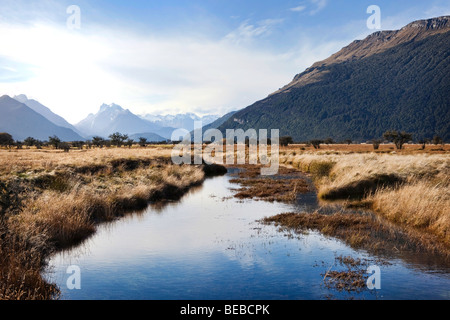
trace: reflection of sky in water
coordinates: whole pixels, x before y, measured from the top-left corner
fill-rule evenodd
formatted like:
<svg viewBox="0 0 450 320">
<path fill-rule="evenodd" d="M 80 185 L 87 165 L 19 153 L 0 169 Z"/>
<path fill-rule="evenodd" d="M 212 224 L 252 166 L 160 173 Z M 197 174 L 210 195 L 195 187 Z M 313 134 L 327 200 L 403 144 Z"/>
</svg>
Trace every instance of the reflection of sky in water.
<svg viewBox="0 0 450 320">
<path fill-rule="evenodd" d="M 203 186 L 191 192 L 180 201 L 156 210 L 150 207 L 145 213 L 128 216 L 115 223 L 102 225 L 97 233 L 76 249 L 56 255 L 50 262 L 52 272 L 49 277 L 60 286 L 64 298 L 73 299 L 321 299 L 330 292 L 322 285 L 322 275 L 335 260 L 336 255 L 362 256 L 338 241 L 327 239 L 314 232 L 289 239 L 285 233 L 277 232 L 275 227 L 262 225 L 255 221 L 264 217 L 294 210 L 290 205 L 249 200 L 241 201 L 231 198 L 230 185 L 227 176 L 206 180 Z M 377 297 L 398 298 L 418 297 L 422 295 L 450 299 L 448 290 L 450 279 L 444 276 L 424 274 L 407 269 L 399 263 L 382 267 L 382 288 Z M 67 277 L 65 270 L 71 263 L 81 267 L 82 290 L 67 290 L 65 284 Z M 434 291 L 423 292 L 417 289 L 424 286 L 433 287 Z M 374 294 L 365 292 L 361 298 L 376 298 Z"/>
</svg>

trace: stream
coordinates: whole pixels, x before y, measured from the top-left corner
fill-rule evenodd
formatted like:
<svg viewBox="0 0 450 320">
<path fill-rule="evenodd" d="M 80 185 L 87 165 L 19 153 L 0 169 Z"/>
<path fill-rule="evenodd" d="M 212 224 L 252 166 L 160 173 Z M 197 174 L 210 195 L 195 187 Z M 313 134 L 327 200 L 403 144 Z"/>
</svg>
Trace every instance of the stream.
<svg viewBox="0 0 450 320">
<path fill-rule="evenodd" d="M 60 299 L 128 300 L 133 299 L 162 300 L 233 300 L 362 299 L 450 299 L 450 267 L 436 264 L 425 256 L 405 259 L 401 256 L 382 257 L 374 256 L 363 250 L 355 250 L 340 241 L 312 231 L 300 235 L 278 230 L 275 226 L 262 224 L 258 220 L 278 213 L 311 210 L 319 206 L 315 194 L 302 195 L 295 204 L 235 199 L 233 195 L 238 185 L 230 183 L 230 173 L 225 175 L 206 179 L 202 185 L 192 189 L 178 201 L 152 204 L 142 212 L 133 213 L 113 222 L 99 225 L 95 234 L 74 248 L 59 252 L 50 257 L 44 276 L 49 281 L 56 284 L 61 290 Z M 345 270 L 335 262 L 339 256 L 350 256 L 380 267 L 380 289 L 340 290 L 326 285 L 324 274 L 331 270 Z M 68 266 L 79 266 L 80 289 L 73 288 L 67 283 L 72 274 Z M 385 262 L 377 264 L 381 257 Z"/>
</svg>

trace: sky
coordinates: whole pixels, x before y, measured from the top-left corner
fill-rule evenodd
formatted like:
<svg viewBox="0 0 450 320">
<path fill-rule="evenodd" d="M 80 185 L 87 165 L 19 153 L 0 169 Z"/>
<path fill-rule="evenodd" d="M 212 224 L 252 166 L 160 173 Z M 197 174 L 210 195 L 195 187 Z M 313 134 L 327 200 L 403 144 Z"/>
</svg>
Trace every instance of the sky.
<svg viewBox="0 0 450 320">
<path fill-rule="evenodd" d="M 295 75 L 303 71 L 317 61 L 323 60 L 355 40 L 362 39 L 375 31 L 399 29 L 412 21 L 450 14 L 450 0 L 399 0 L 395 1 L 375 0 L 201 0 L 128 1 L 120 0 L 38 0 L 0 0 L 0 95 L 26 94 L 28 98 L 37 100 L 72 123 L 77 123 L 91 113 L 96 113 L 103 103 L 115 103 L 137 114 L 170 114 L 192 112 L 199 115 L 212 114 L 222 115 L 231 111 L 241 109 L 265 97 L 290 82 Z M 367 10 L 370 5 L 378 6 L 380 14 L 379 29 L 369 28 L 367 21 L 376 12 Z"/>
</svg>

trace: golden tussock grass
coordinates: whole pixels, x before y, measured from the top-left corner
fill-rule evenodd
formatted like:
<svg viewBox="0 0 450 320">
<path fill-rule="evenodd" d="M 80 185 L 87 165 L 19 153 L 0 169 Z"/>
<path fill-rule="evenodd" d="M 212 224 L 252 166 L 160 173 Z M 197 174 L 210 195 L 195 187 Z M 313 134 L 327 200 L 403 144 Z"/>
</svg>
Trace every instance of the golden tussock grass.
<svg viewBox="0 0 450 320">
<path fill-rule="evenodd" d="M 70 166 L 75 168 L 79 168 L 85 166 L 90 167 L 101 166 L 116 159 L 153 159 L 170 158 L 171 153 L 171 149 L 166 147 L 155 147 L 153 148 L 102 148 L 78 150 L 72 150 L 66 153 L 61 150 L 45 149 L 38 150 L 36 149 L 13 150 L 9 151 L 5 150 L 0 150 L 0 173 L 2 176 L 17 173 L 23 173 L 31 170 L 32 172 L 50 171 L 59 167 Z"/>
<path fill-rule="evenodd" d="M 393 190 L 385 189 L 380 189 L 368 199 L 372 201 L 374 210 L 390 220 L 402 225 L 406 225 L 432 233 L 436 235 L 450 245 L 450 190 L 448 184 L 431 184 L 425 181 L 420 181 L 405 185 Z"/>
<path fill-rule="evenodd" d="M 366 153 L 318 151 L 302 151 L 291 147 L 281 152 L 280 163 L 295 168 L 312 175 L 318 190 L 319 197 L 326 199 L 356 200 L 360 202 L 348 202 L 353 206 L 363 205 L 372 209 L 382 217 L 404 228 L 409 228 L 431 237 L 444 245 L 443 252 L 450 246 L 450 155 L 446 152 L 436 154 L 424 152 L 413 153 L 409 152 L 391 154 L 370 152 Z"/>
</svg>

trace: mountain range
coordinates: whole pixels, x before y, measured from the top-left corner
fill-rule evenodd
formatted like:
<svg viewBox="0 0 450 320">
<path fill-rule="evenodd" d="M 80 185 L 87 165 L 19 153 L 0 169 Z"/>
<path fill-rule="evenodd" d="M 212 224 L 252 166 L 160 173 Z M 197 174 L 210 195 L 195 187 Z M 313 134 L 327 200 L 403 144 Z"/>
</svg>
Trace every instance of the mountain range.
<svg viewBox="0 0 450 320">
<path fill-rule="evenodd" d="M 57 125 L 25 104 L 18 101 L 6 95 L 5 95 L 0 98 L 0 131 L 10 133 L 15 140 L 23 140 L 29 137 L 41 140 L 48 140 L 49 136 L 55 135 L 65 141 L 74 141 L 85 140 L 73 130 L 69 128 Z"/>
<path fill-rule="evenodd" d="M 73 125 L 36 100 L 28 99 L 26 95 L 20 94 L 12 98 L 6 95 L 0 99 L 0 112 L 3 116 L 0 120 L 0 132 L 9 132 L 15 140 L 23 140 L 29 136 L 41 140 L 48 140 L 49 136 L 55 135 L 65 141 L 72 141 L 85 140 L 97 136 L 107 138 L 111 134 L 117 132 L 128 134 L 129 138 L 138 141 L 141 136 L 149 141 L 158 142 L 170 140 L 172 132 L 179 127 L 191 131 L 194 127 L 194 121 L 201 121 L 207 125 L 219 117 L 215 115 L 200 117 L 192 113 L 160 116 L 138 116 L 116 104 L 103 104 L 95 114 L 90 114 L 77 124 Z"/>
<path fill-rule="evenodd" d="M 386 130 L 399 130 L 413 133 L 413 139 L 430 138 L 437 134 L 446 141 L 450 140 L 450 16 L 444 16 L 431 19 L 415 21 L 398 30 L 375 32 L 364 39 L 355 41 L 327 59 L 314 64 L 303 72 L 296 75 L 290 83 L 261 100 L 237 112 L 218 128 L 224 132 L 228 128 L 280 129 L 280 135 L 291 135 L 295 141 L 332 138 L 336 140 L 352 139 L 361 141 L 381 137 Z"/>
<path fill-rule="evenodd" d="M 83 132 L 88 136 L 100 136 L 106 138 L 111 134 L 117 132 L 130 134 L 150 132 L 158 134 L 157 131 L 161 128 L 141 118 L 134 114 L 129 109 L 124 109 L 120 106 L 116 104 L 103 104 L 100 108 L 97 113 L 88 115 L 87 117 L 75 125 L 77 129 Z"/>
<path fill-rule="evenodd" d="M 220 116 L 210 115 L 200 117 L 193 113 L 180 114 L 174 115 L 151 115 L 147 114 L 142 116 L 135 115 L 131 111 L 116 104 L 105 105 L 104 103 L 96 114 L 90 114 L 84 119 L 75 125 L 78 130 L 90 136 L 101 136 L 106 137 L 115 132 L 127 133 L 134 136 L 139 135 L 148 139 L 158 139 L 148 141 L 161 141 L 170 139 L 173 131 L 178 128 L 183 128 L 189 131 L 193 129 L 195 121 L 202 121 L 202 124 L 210 124 Z"/>
<path fill-rule="evenodd" d="M 182 128 L 191 131 L 194 129 L 194 122 L 199 120 L 202 124 L 202 126 L 208 125 L 221 117 L 218 115 L 207 115 L 200 117 L 193 113 L 184 113 L 186 114 L 166 115 L 149 115 L 151 114 L 142 115 L 141 118 L 163 127 Z"/>
</svg>

